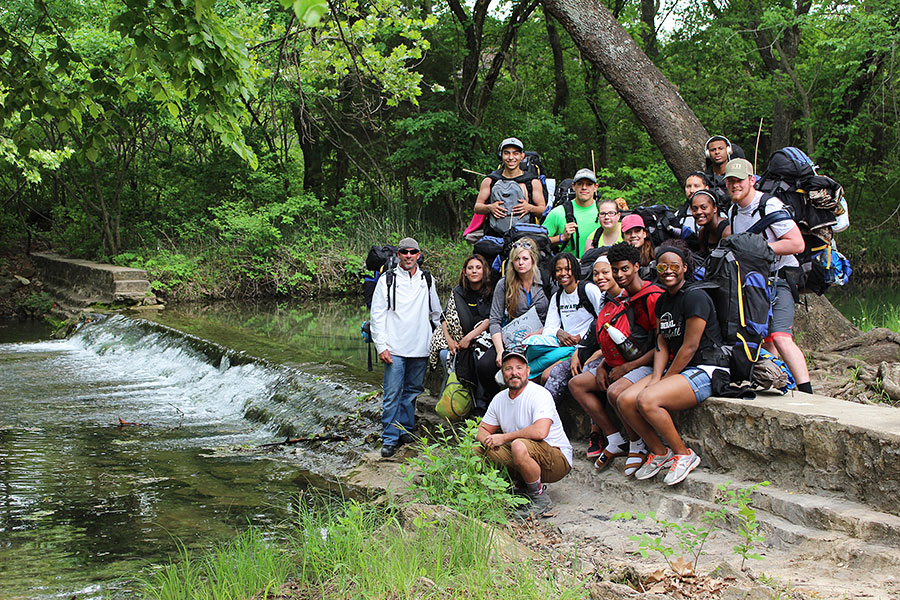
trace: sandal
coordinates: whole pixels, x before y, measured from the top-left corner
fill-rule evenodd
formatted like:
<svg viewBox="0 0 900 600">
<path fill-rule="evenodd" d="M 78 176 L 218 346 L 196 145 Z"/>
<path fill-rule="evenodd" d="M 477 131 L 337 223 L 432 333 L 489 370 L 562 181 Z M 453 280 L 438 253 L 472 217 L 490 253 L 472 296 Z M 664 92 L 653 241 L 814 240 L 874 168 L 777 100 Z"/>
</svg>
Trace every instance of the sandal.
<svg viewBox="0 0 900 600">
<path fill-rule="evenodd" d="M 634 475 L 636 471 L 640 468 L 648 456 L 647 452 L 629 452 L 624 467 L 623 473 L 626 477 L 630 477 Z"/>
<path fill-rule="evenodd" d="M 604 469 L 611 464 L 613 459 L 617 457 L 623 456 L 626 454 L 624 449 L 615 453 L 609 452 L 605 447 L 602 452 L 596 460 L 594 464 L 594 468 L 599 471 Z"/>
</svg>

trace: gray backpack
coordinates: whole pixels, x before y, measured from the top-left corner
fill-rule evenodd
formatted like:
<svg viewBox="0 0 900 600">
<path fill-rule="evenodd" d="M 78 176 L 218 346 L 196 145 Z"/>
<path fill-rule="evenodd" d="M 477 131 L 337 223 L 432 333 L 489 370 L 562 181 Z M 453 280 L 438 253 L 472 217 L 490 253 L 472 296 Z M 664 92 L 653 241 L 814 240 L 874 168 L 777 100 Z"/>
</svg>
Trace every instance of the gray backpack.
<svg viewBox="0 0 900 600">
<path fill-rule="evenodd" d="M 527 200 L 521 186 L 516 180 L 506 179 L 499 179 L 494 181 L 491 190 L 490 203 L 501 202 L 507 210 L 507 216 L 498 219 L 492 215 L 490 217 L 490 225 L 497 233 L 504 234 L 516 224 L 530 222 L 531 216 L 527 214 L 517 217 L 512 214 L 512 209 L 523 200 Z"/>
</svg>

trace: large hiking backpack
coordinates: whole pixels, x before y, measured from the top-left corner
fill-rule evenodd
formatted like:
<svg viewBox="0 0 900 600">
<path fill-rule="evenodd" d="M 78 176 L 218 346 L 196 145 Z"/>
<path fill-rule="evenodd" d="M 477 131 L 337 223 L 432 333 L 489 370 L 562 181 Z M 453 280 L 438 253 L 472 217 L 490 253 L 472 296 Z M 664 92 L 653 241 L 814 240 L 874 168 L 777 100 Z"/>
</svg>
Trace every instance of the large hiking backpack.
<svg viewBox="0 0 900 600">
<path fill-rule="evenodd" d="M 371 247 L 366 259 L 366 268 L 372 271 L 372 275 L 364 275 L 363 286 L 363 294 L 366 308 L 370 310 L 377 282 L 383 275 L 386 279 L 388 310 L 395 310 L 396 290 L 393 285 L 395 276 L 394 269 L 399 263 L 397 255 L 398 247 L 390 245 L 379 246 L 375 245 Z M 363 340 L 367 345 L 368 371 L 373 371 L 372 344 L 373 343 L 369 320 L 364 320 L 360 329 Z M 421 268 L 425 257 L 420 253 L 417 263 L 425 279 L 429 292 L 428 296 L 429 312 L 432 310 L 430 290 L 433 284 L 433 278 L 430 272 Z"/>
<path fill-rule="evenodd" d="M 525 181 L 520 181 L 523 176 L 512 179 L 508 179 L 501 176 L 494 177 L 496 172 L 490 175 L 492 180 L 489 200 L 489 204 L 498 203 L 503 204 L 507 211 L 507 216 L 498 218 L 491 214 L 487 215 L 487 220 L 492 230 L 502 235 L 515 225 L 532 222 L 532 217 L 528 214 L 517 217 L 513 215 L 513 208 L 523 200 L 530 200 L 530 194 L 526 195 L 520 184 L 524 182 L 526 189 L 530 190 L 530 182 L 534 179 L 530 177 Z"/>
<path fill-rule="evenodd" d="M 841 212 L 842 186 L 829 177 L 818 175 L 816 166 L 810 157 L 796 147 L 786 147 L 775 151 L 770 158 L 766 170 L 756 183 L 756 189 L 779 198 L 789 210 L 794 221 L 805 231 L 815 231 L 820 228 L 831 227 L 837 223 L 836 216 Z"/>
<path fill-rule="evenodd" d="M 613 367 L 618 366 L 627 362 L 621 354 L 605 329 L 603 324 L 608 323 L 623 333 L 644 354 L 653 348 L 655 344 L 654 329 L 648 329 L 643 327 L 637 322 L 635 310 L 638 305 L 649 316 L 650 311 L 648 301 L 655 296 L 657 300 L 665 291 L 655 283 L 645 286 L 633 296 L 629 297 L 607 298 L 598 315 L 596 323 L 596 335 L 607 364 Z"/>
<path fill-rule="evenodd" d="M 649 237 L 654 246 L 659 246 L 666 240 L 681 237 L 681 228 L 678 222 L 675 212 L 671 207 L 661 204 L 638 207 L 629 212 L 639 215 L 642 219 L 648 232 Z"/>
<path fill-rule="evenodd" d="M 811 232 L 802 227 L 800 227 L 805 245 L 805 250 L 795 255 L 800 265 L 801 273 L 797 284 L 799 293 L 812 292 L 822 296 L 832 284 L 844 285 L 852 272 L 849 261 L 833 247 L 832 231 L 830 227 L 823 227 Z M 746 232 L 762 234 L 766 228 L 775 223 L 786 220 L 792 220 L 790 209 L 768 210 L 767 205 L 772 196 L 764 193 L 755 212 L 761 217 Z M 729 215 L 732 223 L 736 214 L 737 206 L 733 205 Z"/>
<path fill-rule="evenodd" d="M 524 158 L 519 165 L 522 171 L 530 175 L 532 179 L 537 178 L 541 184 L 545 201 L 549 204 L 548 190 L 546 182 L 547 178 L 539 154 L 535 151 L 524 151 Z M 529 192 L 529 200 L 531 195 Z"/>
<path fill-rule="evenodd" d="M 763 236 L 745 232 L 721 240 L 718 247 L 711 252 L 705 263 L 705 279 L 693 285 L 706 291 L 712 299 L 715 306 L 726 348 L 731 347 L 731 378 L 733 382 L 749 381 L 753 364 L 758 360 L 764 338 L 768 335 L 768 326 L 774 294 L 774 289 L 769 280 L 770 271 L 776 260 L 775 254 Z"/>
<path fill-rule="evenodd" d="M 494 284 L 505 275 L 506 263 L 514 243 L 525 237 L 532 239 L 537 245 L 538 261 L 538 268 L 541 280 L 541 284 L 548 298 L 549 298 L 554 288 L 552 259 L 554 255 L 546 228 L 540 225 L 526 224 L 520 224 L 510 229 L 504 236 L 502 249 L 491 264 L 491 276 Z"/>
<path fill-rule="evenodd" d="M 542 216 L 542 223 L 553 208 L 564 205 L 567 201 L 574 201 L 575 195 L 572 178 L 566 178 L 556 185 L 553 199 L 547 198 L 547 205 Z"/>
</svg>

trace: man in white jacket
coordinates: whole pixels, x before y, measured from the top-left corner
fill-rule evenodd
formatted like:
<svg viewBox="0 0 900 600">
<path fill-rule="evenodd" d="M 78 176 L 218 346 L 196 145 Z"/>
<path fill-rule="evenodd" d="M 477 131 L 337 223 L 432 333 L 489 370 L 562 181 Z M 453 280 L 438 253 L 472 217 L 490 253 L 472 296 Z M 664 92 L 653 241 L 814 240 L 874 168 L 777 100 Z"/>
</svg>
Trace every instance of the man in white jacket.
<svg viewBox="0 0 900 600">
<path fill-rule="evenodd" d="M 424 378 L 432 331 L 439 325 L 440 301 L 431 275 L 419 267 L 420 247 L 414 238 L 403 238 L 398 245 L 398 264 L 384 273 L 378 280 L 371 304 L 370 325 L 372 338 L 379 358 L 385 365 L 383 385 L 384 391 L 382 422 L 383 427 L 381 455 L 386 458 L 393 456 L 399 446 L 410 441 L 414 425 L 415 400 L 424 390 Z"/>
</svg>

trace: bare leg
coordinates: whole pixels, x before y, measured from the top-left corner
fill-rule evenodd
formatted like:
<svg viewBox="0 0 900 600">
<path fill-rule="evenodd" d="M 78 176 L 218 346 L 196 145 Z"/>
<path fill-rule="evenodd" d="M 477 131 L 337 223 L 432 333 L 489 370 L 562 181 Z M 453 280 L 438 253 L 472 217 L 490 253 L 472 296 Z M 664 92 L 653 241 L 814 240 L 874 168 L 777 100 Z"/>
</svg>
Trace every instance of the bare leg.
<svg viewBox="0 0 900 600">
<path fill-rule="evenodd" d="M 618 415 L 624 426 L 628 437 L 631 442 L 636 441 L 641 438 L 631 427 L 623 415 L 618 405 L 621 394 L 634 385 L 631 381 L 623 377 L 611 384 L 607 390 L 607 398 L 610 404 Z"/>
<path fill-rule="evenodd" d="M 678 455 L 688 454 L 688 450 L 673 423 L 671 412 L 689 409 L 697 406 L 696 396 L 687 379 L 683 376 L 679 375 L 664 378 L 652 385 L 648 386 L 639 393 L 637 399 L 637 409 L 642 417 L 642 421 L 653 431 L 653 438 L 658 439 L 656 432 L 667 442 L 674 453 Z M 650 445 L 649 437 L 644 436 L 645 441 Z M 665 452 L 664 447 L 660 444 L 660 448 Z"/>
<path fill-rule="evenodd" d="M 787 335 L 778 335 L 776 334 L 773 339 L 774 345 L 777 351 L 778 356 L 785 362 L 793 375 L 796 383 L 800 384 L 809 382 L 810 378 L 806 361 L 802 351 L 797 345 L 792 337 Z"/>
<path fill-rule="evenodd" d="M 603 408 L 603 403 L 595 392 L 599 391 L 594 374 L 588 372 L 584 372 L 572 378 L 569 382 L 569 389 L 571 394 L 582 407 L 586 413 L 607 437 L 616 432 L 617 430 Z"/>
<path fill-rule="evenodd" d="M 619 394 L 617 403 L 618 411 L 623 420 L 633 431 L 636 439 L 643 439 L 650 451 L 654 454 L 666 454 L 666 448 L 653 429 L 645 420 L 638 410 L 638 398 L 648 385 L 650 380 L 650 376 L 646 376 L 623 391 Z"/>
</svg>

